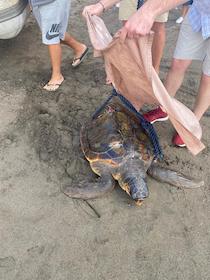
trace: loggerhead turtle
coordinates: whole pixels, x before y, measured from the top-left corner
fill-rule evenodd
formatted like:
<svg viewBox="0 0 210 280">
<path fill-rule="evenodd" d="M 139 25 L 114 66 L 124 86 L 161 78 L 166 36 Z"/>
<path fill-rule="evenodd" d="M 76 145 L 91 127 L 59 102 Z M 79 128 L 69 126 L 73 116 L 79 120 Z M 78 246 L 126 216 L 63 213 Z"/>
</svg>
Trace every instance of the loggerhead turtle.
<svg viewBox="0 0 210 280">
<path fill-rule="evenodd" d="M 195 181 L 177 172 L 159 166 L 155 163 L 154 158 L 153 146 L 149 137 L 143 128 L 137 116 L 117 97 L 113 97 L 96 118 L 92 119 L 82 126 L 80 134 L 80 139 L 82 150 L 92 169 L 100 177 L 94 182 L 89 182 L 81 183 L 76 186 L 71 185 L 62 187 L 62 191 L 68 196 L 73 198 L 88 199 L 99 197 L 112 190 L 115 185 L 115 180 L 119 183 L 120 187 L 124 190 L 139 204 L 147 197 L 149 193 L 146 181 L 147 174 L 162 182 L 168 183 L 177 187 L 190 188 L 195 188 L 203 185 L 203 181 Z"/>
</svg>

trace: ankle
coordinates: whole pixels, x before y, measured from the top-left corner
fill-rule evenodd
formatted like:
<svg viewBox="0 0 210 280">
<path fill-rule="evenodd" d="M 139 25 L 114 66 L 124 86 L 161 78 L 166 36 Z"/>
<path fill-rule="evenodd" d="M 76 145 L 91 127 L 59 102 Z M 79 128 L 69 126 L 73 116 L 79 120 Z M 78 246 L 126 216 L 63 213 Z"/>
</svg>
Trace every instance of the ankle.
<svg viewBox="0 0 210 280">
<path fill-rule="evenodd" d="M 75 55 L 79 55 L 84 52 L 87 47 L 87 46 L 81 43 L 78 47 L 74 49 L 74 51 Z"/>
<path fill-rule="evenodd" d="M 54 73 L 56 74 L 53 73 L 50 79 L 50 81 L 60 81 L 64 79 L 63 75 L 60 73 Z"/>
</svg>

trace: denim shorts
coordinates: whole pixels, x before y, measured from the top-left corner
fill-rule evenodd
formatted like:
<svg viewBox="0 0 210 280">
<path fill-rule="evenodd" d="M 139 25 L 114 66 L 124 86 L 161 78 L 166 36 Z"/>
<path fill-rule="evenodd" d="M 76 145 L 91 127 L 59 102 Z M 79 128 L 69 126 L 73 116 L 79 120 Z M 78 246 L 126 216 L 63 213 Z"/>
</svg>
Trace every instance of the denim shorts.
<svg viewBox="0 0 210 280">
<path fill-rule="evenodd" d="M 38 23 L 42 33 L 42 42 L 47 45 L 57 44 L 61 42 L 59 41 L 64 39 L 68 24 L 68 20 L 70 11 L 70 0 L 56 0 L 51 3 L 43 5 L 40 5 L 33 8 L 33 13 Z"/>
</svg>

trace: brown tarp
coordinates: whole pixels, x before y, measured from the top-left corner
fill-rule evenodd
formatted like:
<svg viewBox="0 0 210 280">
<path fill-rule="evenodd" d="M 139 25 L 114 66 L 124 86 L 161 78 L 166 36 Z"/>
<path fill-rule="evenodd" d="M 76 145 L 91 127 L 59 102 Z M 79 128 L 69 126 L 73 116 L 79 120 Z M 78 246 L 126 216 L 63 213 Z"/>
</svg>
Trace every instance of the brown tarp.
<svg viewBox="0 0 210 280">
<path fill-rule="evenodd" d="M 87 22 L 90 39 L 94 49 L 95 56 L 103 56 L 105 63 L 105 67 L 108 78 L 112 83 L 117 91 L 126 97 L 134 106 L 139 111 L 144 104 L 158 104 L 168 113 L 169 118 L 176 130 L 184 141 L 188 149 L 195 155 L 201 151 L 205 147 L 201 141 L 200 141 L 202 133 L 201 127 L 193 112 L 179 101 L 169 95 L 154 69 L 152 65 L 151 49 L 152 41 L 152 34 L 145 36 L 131 39 L 127 38 L 123 41 L 117 34 L 113 39 L 111 36 L 103 22 L 99 17 L 95 16 L 86 15 Z"/>
</svg>

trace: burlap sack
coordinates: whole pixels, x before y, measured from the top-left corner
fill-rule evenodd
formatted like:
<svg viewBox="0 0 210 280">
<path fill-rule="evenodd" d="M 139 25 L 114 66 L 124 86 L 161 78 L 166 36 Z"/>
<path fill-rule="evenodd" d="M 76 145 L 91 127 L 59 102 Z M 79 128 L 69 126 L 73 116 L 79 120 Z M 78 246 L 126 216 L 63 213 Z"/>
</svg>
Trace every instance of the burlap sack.
<svg viewBox="0 0 210 280">
<path fill-rule="evenodd" d="M 151 49 L 152 41 L 152 34 L 142 37 L 132 39 L 126 38 L 122 41 L 118 33 L 113 39 L 101 18 L 95 16 L 91 16 L 87 14 L 86 18 L 90 39 L 95 51 L 95 56 L 103 56 L 105 63 L 105 67 L 108 78 L 112 83 L 118 92 L 125 96 L 133 105 L 138 110 L 140 110 L 143 104 L 158 104 L 168 113 L 169 118 L 176 130 L 183 140 L 190 151 L 195 155 L 201 151 L 205 147 L 201 141 L 202 131 L 199 122 L 192 111 L 180 102 L 169 95 L 154 69 L 152 65 Z"/>
</svg>

